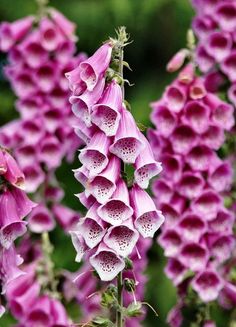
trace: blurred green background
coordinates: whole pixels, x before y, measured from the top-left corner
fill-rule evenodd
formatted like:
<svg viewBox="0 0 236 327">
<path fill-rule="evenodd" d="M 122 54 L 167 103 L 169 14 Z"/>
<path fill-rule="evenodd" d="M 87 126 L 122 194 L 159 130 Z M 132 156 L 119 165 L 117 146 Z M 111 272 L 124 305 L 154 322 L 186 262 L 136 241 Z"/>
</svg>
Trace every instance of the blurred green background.
<svg viewBox="0 0 236 327">
<path fill-rule="evenodd" d="M 114 28 L 125 24 L 133 42 L 126 49 L 125 58 L 132 68 L 132 72 L 127 71 L 127 77 L 134 86 L 126 88 L 126 96 L 132 107 L 132 111 L 137 121 L 150 126 L 149 117 L 150 112 L 149 103 L 159 98 L 165 87 L 173 77 L 165 72 L 165 65 L 172 55 L 180 48 L 185 46 L 186 33 L 191 23 L 193 13 L 189 0 L 62 0 L 51 0 L 50 5 L 55 7 L 77 24 L 77 33 L 79 37 L 78 50 L 86 52 L 90 55 L 109 36 L 114 36 Z M 165 322 L 167 313 L 176 300 L 175 292 L 170 282 L 163 273 L 164 262 L 161 250 L 154 240 L 153 246 L 149 253 L 149 265 L 147 269 L 149 280 L 147 287 L 145 300 L 149 302 L 159 313 L 158 319 L 149 309 L 144 326 L 167 326 Z M 0 21 L 11 21 L 36 12 L 36 5 L 34 0 L 0 0 Z M 51 239 L 56 245 L 54 253 L 54 258 L 57 267 L 62 267 L 72 270 L 77 270 L 74 261 L 74 251 L 67 237 L 58 230 L 51 235 Z M 1 125 L 17 116 L 14 107 L 14 96 L 11 91 L 8 83 L 4 79 L 1 68 L 0 75 L 0 121 Z M 77 210 L 81 209 L 73 194 L 80 191 L 71 173 L 71 167 L 75 168 L 79 164 L 75 163 L 69 167 L 65 164 L 58 170 L 58 176 L 66 192 L 65 203 Z M 0 321 L 0 327 L 11 327 L 13 323 L 10 317 L 4 316 Z M 0 55 L 0 67 L 4 65 L 6 59 L 4 55 Z M 76 312 L 71 313 L 76 316 Z"/>
</svg>

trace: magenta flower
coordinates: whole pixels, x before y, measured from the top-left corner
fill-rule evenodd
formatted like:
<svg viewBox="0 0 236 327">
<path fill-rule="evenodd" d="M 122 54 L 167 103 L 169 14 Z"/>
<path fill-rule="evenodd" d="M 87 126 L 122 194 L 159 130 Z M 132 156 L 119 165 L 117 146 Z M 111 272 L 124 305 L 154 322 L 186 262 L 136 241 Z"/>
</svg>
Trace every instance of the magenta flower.
<svg viewBox="0 0 236 327">
<path fill-rule="evenodd" d="M 208 302 L 216 299 L 217 298 L 220 291 L 223 287 L 223 284 L 221 279 L 218 274 L 214 271 L 208 269 L 196 275 L 192 282 L 192 286 L 195 291 L 199 294 L 199 296 L 203 302 Z"/>
<path fill-rule="evenodd" d="M 95 254 L 90 257 L 90 261 L 91 265 L 95 268 L 99 276 L 102 281 L 108 281 L 114 279 L 120 271 L 121 271 L 125 268 L 125 264 L 124 260 L 120 257 L 119 256 L 116 251 L 106 246 L 102 243 L 101 243 L 98 248 Z"/>
<path fill-rule="evenodd" d="M 183 68 L 174 82 L 167 87 L 161 99 L 151 105 L 152 109 L 151 118 L 156 128 L 149 132 L 148 136 L 156 159 L 162 161 L 163 169 L 162 176 L 151 184 L 155 202 L 166 218 L 158 242 L 163 247 L 164 253 L 168 260 L 165 270 L 167 275 L 178 289 L 179 299 L 178 310 L 174 307 L 167 319 L 170 326 L 182 326 L 181 308 L 188 305 L 185 302 L 190 286 L 194 290 L 196 298 L 199 297 L 201 301 L 208 302 L 216 300 L 222 293 L 223 286 L 228 277 L 221 267 L 231 257 L 235 243 L 232 230 L 235 216 L 224 205 L 224 196 L 230 189 L 233 179 L 231 162 L 221 159 L 216 151 L 222 146 L 225 138 L 225 132 L 230 130 L 234 124 L 233 107 L 206 90 L 205 79 L 196 76 L 191 63 Z M 209 36 L 215 28 L 215 24 L 210 17 L 204 17 L 204 21 L 200 18 L 194 22 L 203 42 L 198 47 L 196 54 L 197 61 L 202 64 L 201 70 L 206 71 L 214 65 L 214 58 L 209 56 L 205 49 Z M 223 52 L 230 50 L 230 42 L 227 38 L 224 49 L 215 49 L 214 53 L 222 63 L 225 59 L 219 59 Z M 214 11 L 215 5 L 211 7 L 212 1 L 196 1 L 196 6 Z M 217 37 L 211 44 L 216 47 L 218 40 L 220 46 L 224 46 Z M 206 53 L 206 57 L 200 57 L 201 46 Z"/>
</svg>

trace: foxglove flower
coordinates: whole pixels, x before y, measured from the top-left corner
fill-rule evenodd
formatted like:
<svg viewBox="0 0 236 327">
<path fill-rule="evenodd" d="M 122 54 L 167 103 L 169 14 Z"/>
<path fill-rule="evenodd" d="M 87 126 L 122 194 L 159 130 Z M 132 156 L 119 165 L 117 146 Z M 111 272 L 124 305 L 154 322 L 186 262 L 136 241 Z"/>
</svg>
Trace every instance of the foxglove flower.
<svg viewBox="0 0 236 327">
<path fill-rule="evenodd" d="M 149 143 L 139 130 L 133 117 L 126 107 L 121 85 L 114 70 L 114 77 L 109 77 L 112 70 L 112 60 L 116 53 L 116 42 L 111 39 L 100 47 L 93 56 L 79 64 L 75 69 L 66 74 L 72 94 L 70 98 L 72 105 L 72 112 L 76 115 L 75 132 L 85 140 L 86 146 L 80 150 L 79 159 L 83 166 L 74 171 L 75 177 L 84 187 L 84 192 L 75 195 L 88 210 L 87 214 L 81 219 L 71 233 L 73 244 L 77 253 L 76 261 L 80 261 L 83 257 L 88 258 L 90 263 L 97 273 L 102 281 L 112 281 L 125 267 L 125 257 L 134 258 L 138 270 L 139 244 L 147 241 L 142 238 L 152 238 L 164 221 L 164 217 L 161 212 L 157 210 L 153 201 L 144 189 L 148 187 L 149 180 L 161 171 L 161 163 L 156 161 Z M 123 166 L 131 163 L 135 169 L 132 188 L 129 190 Z M 143 295 L 143 283 L 140 287 Z M 135 276 L 127 276 L 128 279 Z M 130 319 L 132 323 L 137 321 Z"/>
<path fill-rule="evenodd" d="M 234 123 L 233 108 L 205 88 L 203 77 L 196 77 L 192 65 L 185 66 L 171 85 L 167 87 L 161 99 L 153 103 L 151 118 L 155 128 L 148 133 L 150 143 L 154 151 L 155 159 L 162 161 L 163 169 L 161 177 L 152 184 L 154 199 L 158 209 L 162 210 L 166 218 L 158 242 L 164 248 L 164 253 L 168 260 L 165 272 L 179 291 L 181 303 L 170 312 L 167 320 L 170 326 L 181 326 L 182 322 L 181 309 L 185 305 L 184 301 L 190 286 L 202 302 L 208 302 L 216 300 L 222 292 L 225 280 L 220 266 L 231 256 L 235 241 L 232 237 L 233 233 L 232 228 L 235 216 L 224 205 L 223 195 L 230 189 L 233 179 L 231 163 L 220 158 L 216 151 L 223 145 L 225 132 L 230 130 Z M 157 119 L 161 121 L 160 127 Z M 200 2 L 204 5 L 205 1 Z"/>
<path fill-rule="evenodd" d="M 6 162 L 8 168 L 5 178 L 16 187 L 21 187 L 24 181 L 26 192 L 36 192 L 40 201 L 51 201 L 46 192 L 42 197 L 42 193 L 39 189 L 43 184 L 49 186 L 57 184 L 54 173 L 65 157 L 69 161 L 73 159 L 76 149 L 82 141 L 74 135 L 72 125 L 76 125 L 76 120 L 72 115 L 68 101 L 69 89 L 67 81 L 64 75 L 66 71 L 74 69 L 81 62 L 87 60 L 84 54 L 75 55 L 75 25 L 54 9 L 47 9 L 39 21 L 35 22 L 35 18 L 30 16 L 11 23 L 2 23 L 0 29 L 0 50 L 8 55 L 8 64 L 4 69 L 6 77 L 9 81 L 17 97 L 16 106 L 20 116 L 13 124 L 0 127 L 0 141 L 3 145 L 13 149 L 15 157 L 23 171 L 18 170 L 13 158 L 5 152 Z M 34 231 L 41 232 L 54 229 L 55 224 L 53 215 L 44 213 L 39 217 L 38 208 L 30 218 L 29 226 Z M 103 87 L 92 105 L 100 98 Z M 4 163 L 1 170 L 5 169 Z"/>
</svg>

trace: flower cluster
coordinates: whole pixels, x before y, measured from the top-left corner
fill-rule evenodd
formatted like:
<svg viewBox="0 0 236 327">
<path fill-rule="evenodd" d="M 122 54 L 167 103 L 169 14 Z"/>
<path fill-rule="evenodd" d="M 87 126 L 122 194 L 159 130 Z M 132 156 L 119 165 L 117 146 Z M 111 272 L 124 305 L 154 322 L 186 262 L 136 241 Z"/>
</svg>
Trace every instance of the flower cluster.
<svg viewBox="0 0 236 327">
<path fill-rule="evenodd" d="M 225 78 L 229 80 L 231 85 L 228 90 L 228 97 L 233 104 L 236 105 L 236 86 L 235 82 L 236 78 L 235 66 L 236 62 L 236 54 L 235 49 L 236 39 L 235 35 L 236 21 L 236 2 L 228 0 L 227 1 L 223 0 L 212 1 L 206 0 L 193 0 L 193 4 L 197 12 L 197 16 L 193 19 L 193 29 L 199 39 L 199 43 L 196 50 L 196 61 L 201 71 L 206 74 L 205 79 L 206 79 L 205 84 L 209 91 L 214 92 L 218 90 L 221 85 L 225 83 Z"/>
<path fill-rule="evenodd" d="M 152 186 L 152 190 L 156 199 L 157 206 L 162 210 L 166 218 L 161 235 L 158 240 L 163 248 L 168 261 L 165 271 L 168 276 L 176 286 L 180 286 L 182 282 L 187 282 L 198 295 L 203 302 L 208 302 L 216 299 L 224 286 L 224 281 L 220 268 L 222 263 L 226 261 L 230 256 L 235 243 L 232 228 L 234 221 L 233 215 L 224 205 L 223 193 L 230 189 L 233 177 L 233 172 L 230 163 L 225 160 L 220 159 L 216 151 L 220 148 L 224 141 L 224 132 L 230 130 L 234 123 L 232 106 L 222 101 L 215 95 L 206 91 L 202 79 L 195 76 L 193 65 L 191 63 L 184 67 L 175 81 L 167 87 L 161 99 L 151 105 L 153 109 L 151 119 L 157 129 L 149 129 L 149 139 L 157 159 L 162 161 L 164 169 L 161 178 L 155 181 Z"/>
<path fill-rule="evenodd" d="M 86 322 L 90 319 L 92 319 L 101 312 L 100 304 L 102 300 L 102 296 L 105 289 L 99 290 L 99 284 L 97 279 L 92 272 L 87 260 L 83 265 L 80 270 L 74 273 L 65 272 L 65 281 L 63 285 L 63 293 L 67 301 L 74 299 L 78 302 L 82 315 L 82 321 Z M 132 269 L 123 272 L 124 281 L 128 283 L 129 280 L 134 280 L 135 284 L 133 288 L 127 289 L 124 290 L 124 303 L 126 307 L 133 302 L 134 298 L 138 301 L 142 301 L 144 297 L 144 286 L 146 282 L 145 270 L 147 265 L 147 252 L 151 244 L 151 240 L 149 239 L 139 238 L 137 245 L 140 251 L 138 254 L 134 249 L 129 258 L 132 260 Z M 143 315 L 135 319 L 127 319 L 126 326 L 140 326 L 140 321 L 143 317 Z"/>
<path fill-rule="evenodd" d="M 36 204 L 30 200 L 22 189 L 24 185 L 25 178 L 23 173 L 14 159 L 8 151 L 3 148 L 0 148 L 0 280 L 2 289 L 2 293 L 5 293 L 8 285 L 12 281 L 23 273 L 18 267 L 22 262 L 22 258 L 15 252 L 14 242 L 18 237 L 23 235 L 26 231 L 26 222 L 22 219 L 29 214 Z M 3 307 L 0 308 L 0 316 L 4 311 Z"/>
<path fill-rule="evenodd" d="M 38 326 L 52 327 L 57 326 L 66 327 L 70 325 L 64 306 L 55 298 L 46 293 L 41 295 L 42 288 L 39 282 L 37 274 L 37 261 L 25 266 L 23 270 L 24 274 L 15 279 L 8 286 L 6 296 L 8 301 L 8 305 L 14 317 L 18 320 L 19 324 L 17 326 L 27 327 Z"/>
<path fill-rule="evenodd" d="M 44 202 L 60 202 L 63 196 L 63 192 L 58 185 L 54 172 L 61 164 L 63 158 L 72 159 L 77 148 L 81 142 L 75 135 L 72 127 L 74 119 L 68 102 L 69 92 L 68 84 L 64 73 L 73 68 L 86 58 L 83 53 L 75 57 L 75 46 L 76 38 L 74 34 L 75 25 L 54 9 L 48 9 L 43 17 L 38 20 L 32 16 L 23 18 L 12 23 L 4 22 L 0 25 L 0 50 L 7 53 L 8 63 L 4 70 L 7 78 L 10 82 L 13 90 L 17 97 L 16 105 L 20 118 L 2 127 L 0 131 L 0 139 L 2 144 L 14 150 L 14 154 L 21 167 L 26 178 L 26 190 L 33 193 L 38 192 L 38 201 L 43 203 L 33 211 L 29 219 L 29 226 L 32 231 L 39 233 L 52 230 L 55 225 L 54 218 L 58 219 L 64 228 L 71 227 L 71 222 L 74 221 L 75 213 L 67 211 L 64 221 L 61 221 L 61 210 L 67 210 L 67 208 L 61 208 L 56 205 L 51 214 Z M 66 217 L 70 220 L 65 221 Z"/>
<path fill-rule="evenodd" d="M 140 236 L 145 237 L 152 237 L 164 220 L 162 213 L 157 210 L 153 201 L 144 189 L 148 186 L 149 179 L 160 172 L 161 168 L 160 163 L 155 161 L 149 143 L 139 130 L 131 114 L 126 108 L 124 102 L 122 88 L 118 82 L 122 77 L 109 67 L 113 58 L 117 59 L 117 44 L 115 40 L 110 40 L 102 45 L 91 57 L 84 61 L 74 70 L 66 74 L 73 94 L 70 98 L 73 112 L 77 118 L 76 131 L 87 144 L 80 152 L 79 157 L 82 167 L 75 171 L 75 177 L 86 188 L 82 194 L 78 194 L 78 198 L 88 209 L 86 216 L 78 223 L 77 228 L 72 234 L 72 240 L 77 252 L 76 261 L 80 262 L 85 252 L 89 251 L 90 263 L 97 272 L 101 280 L 106 281 L 113 280 L 125 267 L 125 258 L 132 253 Z M 131 163 L 135 168 L 134 175 L 135 182 L 129 190 L 124 180 L 125 171 L 123 167 Z"/>
</svg>

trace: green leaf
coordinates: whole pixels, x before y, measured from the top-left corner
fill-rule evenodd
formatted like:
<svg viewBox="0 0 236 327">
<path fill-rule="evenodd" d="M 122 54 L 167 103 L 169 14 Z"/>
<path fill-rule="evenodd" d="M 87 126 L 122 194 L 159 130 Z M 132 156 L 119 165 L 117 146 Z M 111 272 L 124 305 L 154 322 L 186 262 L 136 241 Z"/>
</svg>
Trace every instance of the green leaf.
<svg viewBox="0 0 236 327">
<path fill-rule="evenodd" d="M 133 302 L 126 308 L 125 312 L 126 310 L 126 315 L 129 317 L 136 317 L 142 314 L 142 306 L 141 302 Z"/>
<path fill-rule="evenodd" d="M 92 322 L 94 326 L 109 327 L 115 326 L 114 325 L 109 319 L 104 317 L 99 317 L 99 316 L 95 318 L 94 318 Z"/>
</svg>

